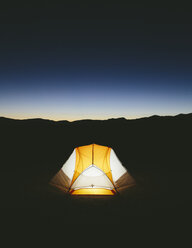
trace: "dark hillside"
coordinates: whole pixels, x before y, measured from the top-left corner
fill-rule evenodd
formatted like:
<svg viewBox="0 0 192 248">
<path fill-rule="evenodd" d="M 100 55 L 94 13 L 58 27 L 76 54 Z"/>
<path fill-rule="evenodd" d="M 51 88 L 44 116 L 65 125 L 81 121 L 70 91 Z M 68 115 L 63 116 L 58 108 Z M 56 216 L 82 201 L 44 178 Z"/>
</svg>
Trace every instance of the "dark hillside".
<svg viewBox="0 0 192 248">
<path fill-rule="evenodd" d="M 2 203 L 1 207 L 7 208 L 12 207 L 27 208 L 32 205 L 39 206 L 44 205 L 48 200 L 49 204 L 53 199 L 61 205 L 62 198 L 59 193 L 54 192 L 49 188 L 48 183 L 51 178 L 62 166 L 72 152 L 75 147 L 92 143 L 109 146 L 113 148 L 122 163 L 128 170 L 136 180 L 137 186 L 129 191 L 126 199 L 131 199 L 134 209 L 141 206 L 146 210 L 139 214 L 151 215 L 155 213 L 157 209 L 165 210 L 170 209 L 174 210 L 189 208 L 191 181 L 190 177 L 192 170 L 191 142 L 192 140 L 192 114 L 182 115 L 172 116 L 154 116 L 133 120 L 127 120 L 123 118 L 106 120 L 102 121 L 98 120 L 85 120 L 72 122 L 64 121 L 53 121 L 40 119 L 22 120 L 15 120 L 0 117 L 1 143 L 1 156 L 0 160 L 1 180 L 1 195 Z M 139 210 L 134 213 L 138 214 Z"/>
</svg>

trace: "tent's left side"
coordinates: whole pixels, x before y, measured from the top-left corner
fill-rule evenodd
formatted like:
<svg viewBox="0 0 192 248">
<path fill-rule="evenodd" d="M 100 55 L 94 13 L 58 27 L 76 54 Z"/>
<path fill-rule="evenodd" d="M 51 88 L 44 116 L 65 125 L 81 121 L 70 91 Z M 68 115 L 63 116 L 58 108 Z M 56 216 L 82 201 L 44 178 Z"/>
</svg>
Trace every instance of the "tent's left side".
<svg viewBox="0 0 192 248">
<path fill-rule="evenodd" d="M 50 184 L 54 186 L 63 191 L 68 192 L 71 185 L 71 184 L 75 169 L 76 157 L 76 149 L 74 149 L 72 153 L 68 159 L 64 164 L 57 174 L 51 179 Z"/>
</svg>

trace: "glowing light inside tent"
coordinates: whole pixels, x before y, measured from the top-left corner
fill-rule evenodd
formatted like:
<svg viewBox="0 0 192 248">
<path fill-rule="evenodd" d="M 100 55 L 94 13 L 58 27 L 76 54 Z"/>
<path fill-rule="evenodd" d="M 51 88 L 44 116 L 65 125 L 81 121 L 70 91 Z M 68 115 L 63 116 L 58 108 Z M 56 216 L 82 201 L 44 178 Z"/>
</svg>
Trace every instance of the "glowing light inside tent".
<svg viewBox="0 0 192 248">
<path fill-rule="evenodd" d="M 79 189 L 71 192 L 72 195 L 113 195 L 116 193 L 112 190 L 105 189 L 93 188 L 87 188 L 89 189 L 82 188 L 84 189 Z"/>
</svg>

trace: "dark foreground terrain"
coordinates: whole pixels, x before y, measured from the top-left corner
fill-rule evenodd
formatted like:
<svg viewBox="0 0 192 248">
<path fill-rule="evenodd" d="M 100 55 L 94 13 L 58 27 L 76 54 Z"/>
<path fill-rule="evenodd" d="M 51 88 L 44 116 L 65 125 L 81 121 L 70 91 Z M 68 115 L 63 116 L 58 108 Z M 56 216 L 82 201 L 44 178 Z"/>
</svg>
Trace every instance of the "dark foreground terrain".
<svg viewBox="0 0 192 248">
<path fill-rule="evenodd" d="M 191 154 L 192 130 L 192 114 L 172 116 L 163 117 L 155 116 L 135 120 L 117 119 L 110 119 L 105 121 L 85 120 L 72 122 L 64 121 L 57 122 L 39 119 L 23 120 L 16 120 L 0 117 L 1 145 L 0 171 L 1 179 L 1 213 L 5 219 L 21 219 L 41 217 L 51 217 L 71 223 L 76 220 L 82 220 L 90 222 L 90 229 L 94 221 L 104 220 L 111 221 L 117 220 L 122 223 L 131 218 L 146 217 L 156 219 L 188 220 L 191 212 L 191 186 L 192 158 Z M 136 180 L 137 185 L 129 189 L 125 194 L 112 197 L 83 197 L 66 195 L 49 186 L 49 181 L 62 166 L 72 152 L 75 147 L 92 143 L 109 146 L 113 148 L 122 163 Z"/>
</svg>

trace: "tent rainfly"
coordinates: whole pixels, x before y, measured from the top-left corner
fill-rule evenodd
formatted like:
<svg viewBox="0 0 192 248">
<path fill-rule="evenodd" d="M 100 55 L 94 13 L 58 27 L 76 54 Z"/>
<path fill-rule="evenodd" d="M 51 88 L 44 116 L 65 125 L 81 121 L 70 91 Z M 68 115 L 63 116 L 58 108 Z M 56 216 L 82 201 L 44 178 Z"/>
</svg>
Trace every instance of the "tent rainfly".
<svg viewBox="0 0 192 248">
<path fill-rule="evenodd" d="M 134 180 L 124 167 L 122 165 L 112 148 L 95 144 L 76 147 L 66 162 L 60 170 L 52 179 L 50 183 L 60 189 L 73 195 L 113 195 L 122 191 L 122 190 L 135 184 Z"/>
</svg>

